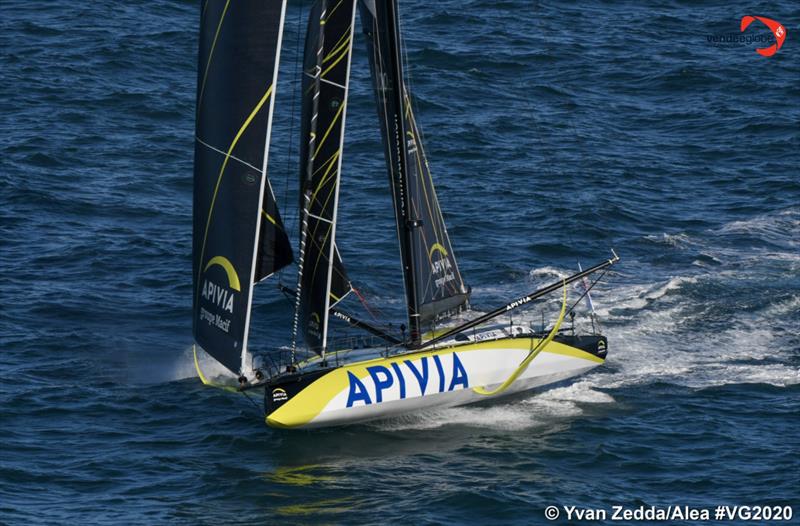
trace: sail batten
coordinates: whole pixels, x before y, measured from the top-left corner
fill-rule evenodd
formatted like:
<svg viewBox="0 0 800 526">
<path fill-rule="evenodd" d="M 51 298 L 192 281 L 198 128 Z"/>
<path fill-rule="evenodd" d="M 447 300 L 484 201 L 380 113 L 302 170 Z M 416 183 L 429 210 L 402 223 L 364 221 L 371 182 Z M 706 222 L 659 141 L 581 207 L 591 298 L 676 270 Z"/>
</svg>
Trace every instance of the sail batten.
<svg viewBox="0 0 800 526">
<path fill-rule="evenodd" d="M 267 176 L 268 153 L 286 0 L 238 0 L 234 2 L 209 2 L 203 7 L 199 40 L 193 214 L 194 225 L 193 248 L 193 332 L 196 343 L 231 371 L 240 374 L 245 370 L 253 284 L 290 263 L 293 256 Z"/>
</svg>

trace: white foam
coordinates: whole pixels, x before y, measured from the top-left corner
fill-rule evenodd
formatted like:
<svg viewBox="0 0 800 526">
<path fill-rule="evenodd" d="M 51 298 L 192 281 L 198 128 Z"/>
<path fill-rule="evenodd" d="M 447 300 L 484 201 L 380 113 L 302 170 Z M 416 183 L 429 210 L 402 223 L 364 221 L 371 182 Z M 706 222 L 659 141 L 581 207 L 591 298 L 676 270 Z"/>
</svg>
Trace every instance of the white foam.
<svg viewBox="0 0 800 526">
<path fill-rule="evenodd" d="M 720 233 L 728 234 L 732 233 L 752 235 L 761 238 L 780 239 L 796 247 L 800 242 L 800 236 L 796 233 L 800 232 L 800 208 L 796 209 L 789 209 L 776 213 L 761 215 L 745 220 L 730 222 L 719 229 Z"/>
<path fill-rule="evenodd" d="M 237 378 L 228 370 L 213 358 L 198 348 L 197 354 L 198 362 L 201 371 L 206 378 L 214 383 L 234 386 L 238 385 Z M 174 381 L 197 377 L 197 373 L 194 362 L 194 355 L 191 345 L 182 354 L 180 359 L 175 364 L 168 381 Z"/>
<path fill-rule="evenodd" d="M 607 366 L 615 367 L 615 374 L 602 375 L 605 387 L 614 388 L 659 381 L 696 388 L 737 383 L 765 383 L 781 386 L 795 384 L 800 370 L 796 367 L 773 363 L 780 358 L 781 350 L 772 323 L 776 316 L 785 316 L 796 311 L 800 305 L 800 298 L 794 296 L 761 312 L 745 312 L 734 314 L 726 329 L 718 330 L 691 330 L 695 317 L 708 310 L 708 305 L 700 305 L 678 297 L 675 302 L 662 305 L 657 301 L 630 312 L 631 306 L 624 315 L 608 317 L 615 323 L 608 325 L 609 355 Z M 674 277 L 661 287 L 652 290 L 658 291 L 676 283 Z M 800 324 L 787 318 L 787 323 L 799 330 Z M 700 281 L 680 280 L 680 286 Z M 660 301 L 665 295 L 654 294 Z M 712 305 L 715 298 L 707 298 Z"/>
<path fill-rule="evenodd" d="M 796 319 L 800 319 L 800 294 L 797 294 L 790 297 L 789 299 L 779 302 L 768 307 L 764 311 L 764 316 L 771 319 L 775 319 L 792 316 Z"/>
<path fill-rule="evenodd" d="M 496 404 L 489 406 L 465 406 L 412 414 L 376 422 L 372 426 L 385 431 L 410 430 L 430 430 L 452 425 L 498 429 L 513 431 L 528 429 L 551 429 L 568 419 L 581 415 L 587 404 L 604 404 L 616 402 L 612 396 L 595 389 L 597 383 L 587 378 L 566 386 L 531 394 L 526 398 L 505 402 L 498 400 Z"/>
<path fill-rule="evenodd" d="M 664 244 L 674 247 L 677 247 L 685 245 L 689 243 L 689 237 L 685 234 L 681 233 L 677 234 L 671 234 L 663 233 L 659 235 L 648 235 L 644 238 L 657 243 Z"/>
<path fill-rule="evenodd" d="M 574 402 L 543 399 L 539 400 L 534 398 L 530 401 L 526 400 L 507 403 L 500 401 L 495 405 L 485 407 L 477 406 L 464 406 L 406 415 L 373 423 L 372 426 L 384 431 L 413 430 L 429 430 L 453 425 L 514 431 L 537 428 L 550 428 L 564 418 L 578 416 L 582 411 Z"/>
<path fill-rule="evenodd" d="M 563 279 L 572 274 L 572 272 L 568 272 L 564 270 L 548 266 L 536 268 L 529 271 L 529 278 L 532 280 L 544 280 L 553 281 Z"/>
<path fill-rule="evenodd" d="M 649 291 L 644 294 L 644 299 L 653 301 L 658 299 L 673 291 L 678 290 L 687 284 L 694 284 L 698 282 L 698 278 L 694 277 L 685 277 L 680 276 L 671 278 L 666 284 L 657 287 L 653 290 Z"/>
</svg>

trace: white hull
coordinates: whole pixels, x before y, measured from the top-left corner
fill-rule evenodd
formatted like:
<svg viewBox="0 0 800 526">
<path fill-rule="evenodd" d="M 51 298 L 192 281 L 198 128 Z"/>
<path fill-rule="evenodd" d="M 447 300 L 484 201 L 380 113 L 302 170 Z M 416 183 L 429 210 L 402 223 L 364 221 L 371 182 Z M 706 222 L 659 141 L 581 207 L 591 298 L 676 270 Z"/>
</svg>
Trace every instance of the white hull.
<svg viewBox="0 0 800 526">
<path fill-rule="evenodd" d="M 604 359 L 580 349 L 554 341 L 547 345 L 513 383 L 499 393 L 489 395 L 480 394 L 476 388 L 491 391 L 502 385 L 516 370 L 540 340 L 526 337 L 465 344 L 432 351 L 426 351 L 359 362 L 333 369 L 293 393 L 290 384 L 267 388 L 267 407 L 274 406 L 265 419 L 270 426 L 286 428 L 334 426 L 393 416 L 426 409 L 457 406 L 516 393 L 564 380 L 583 373 L 603 363 Z"/>
</svg>

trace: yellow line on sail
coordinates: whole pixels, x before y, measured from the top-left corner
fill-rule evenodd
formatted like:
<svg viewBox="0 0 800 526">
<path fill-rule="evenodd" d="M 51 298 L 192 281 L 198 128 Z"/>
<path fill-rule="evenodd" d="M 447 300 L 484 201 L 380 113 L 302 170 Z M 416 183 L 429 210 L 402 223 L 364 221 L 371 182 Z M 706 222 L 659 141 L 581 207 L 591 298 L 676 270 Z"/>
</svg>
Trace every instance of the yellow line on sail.
<svg viewBox="0 0 800 526">
<path fill-rule="evenodd" d="M 560 328 L 566 313 L 567 291 L 566 280 L 563 280 L 563 296 L 561 312 L 557 321 L 545 340 L 539 343 L 520 364 L 516 370 L 497 388 L 491 391 L 486 390 L 485 387 L 478 387 L 472 389 L 475 393 L 483 395 L 493 395 L 498 394 L 506 390 L 528 367 L 533 360 L 553 339 Z"/>
<path fill-rule="evenodd" d="M 351 38 L 351 34 L 349 28 L 348 29 L 343 36 L 333 47 L 332 51 L 329 52 L 324 58 L 322 62 L 324 64 L 330 60 L 336 55 L 341 52 L 344 47 L 348 46 Z"/>
<path fill-rule="evenodd" d="M 317 186 L 312 195 L 311 199 L 311 203 L 314 202 L 318 193 L 326 183 L 330 180 L 331 176 L 330 173 L 334 166 L 337 166 L 336 160 L 337 160 L 341 150 L 337 150 L 337 151 L 332 158 L 331 162 L 328 163 L 328 167 L 326 171 L 320 179 L 320 181 Z M 336 173 L 334 170 L 334 175 Z"/>
<path fill-rule="evenodd" d="M 315 225 L 314 230 L 310 237 L 311 239 L 319 248 L 317 256 L 311 276 L 312 283 L 316 275 L 317 269 L 320 261 L 323 256 L 323 250 L 325 243 L 327 243 L 333 227 L 332 223 L 327 223 L 327 229 L 321 242 L 322 243 L 317 243 L 317 232 L 318 228 L 323 222 L 318 220 Z M 321 207 L 324 211 L 334 194 L 334 191 L 330 191 L 327 195 L 327 197 Z M 338 173 L 338 163 L 331 163 L 328 170 L 323 178 L 327 177 L 332 167 L 337 165 L 337 170 L 334 171 L 334 175 Z M 328 262 L 333 266 L 333 262 L 332 260 Z"/>
<path fill-rule="evenodd" d="M 348 45 L 341 53 L 336 60 L 331 63 L 326 70 L 321 73 L 321 77 L 323 77 L 341 61 L 345 57 L 349 55 L 350 48 Z M 349 45 L 349 38 L 348 43 Z"/>
<path fill-rule="evenodd" d="M 231 0 L 227 0 L 222 12 L 213 41 L 204 73 L 197 105 L 200 108 L 203 98 L 204 90 L 211 62 L 215 48 L 226 13 Z"/>
<path fill-rule="evenodd" d="M 406 103 L 406 112 L 409 123 L 412 130 L 408 132 L 414 141 L 416 149 L 415 155 L 418 173 L 420 179 L 425 201 L 424 203 L 428 210 L 430 216 L 436 219 L 440 219 L 437 226 L 437 221 L 433 221 L 432 230 L 437 245 L 439 241 L 443 241 L 446 237 L 439 230 L 438 226 L 443 224 L 443 220 L 438 217 L 434 217 L 434 210 L 429 196 L 425 179 L 430 183 L 435 203 L 437 203 L 431 175 L 429 169 L 427 169 L 427 163 L 423 168 L 422 159 L 424 153 L 423 144 L 415 137 L 418 131 L 412 110 L 409 96 L 407 90 L 404 89 L 404 99 Z M 433 265 L 432 259 L 433 251 L 431 250 L 428 256 L 430 265 Z M 447 250 L 443 253 L 447 256 Z M 425 241 L 427 246 L 427 238 Z"/>
<path fill-rule="evenodd" d="M 272 93 L 273 87 L 271 84 L 266 92 L 251 112 L 238 131 L 228 149 L 220 169 L 212 197 L 207 220 L 205 228 L 199 261 L 198 276 L 200 275 L 208 233 L 210 226 L 217 195 L 225 169 L 232 153 L 238 142 L 245 131 Z M 200 278 L 198 281 L 196 295 L 200 292 Z"/>
<path fill-rule="evenodd" d="M 278 226 L 276 220 L 270 215 L 265 211 L 262 209 L 261 211 L 263 216 L 271 223 L 275 226 L 277 227 Z"/>
<path fill-rule="evenodd" d="M 315 159 L 321 148 L 324 144 L 327 138 L 341 115 L 346 104 L 344 101 L 339 107 L 332 121 L 319 144 L 318 144 L 314 153 L 311 160 Z"/>
<path fill-rule="evenodd" d="M 332 16 L 333 14 L 343 2 L 345 0 L 340 0 L 334 8 L 328 12 L 326 18 L 325 16 L 325 21 L 329 20 Z"/>
<path fill-rule="evenodd" d="M 338 49 L 347 38 L 351 35 L 349 27 L 333 46 L 332 45 L 332 50 L 323 58 L 323 63 L 327 62 L 338 50 Z"/>
<path fill-rule="evenodd" d="M 318 173 L 323 169 L 326 169 L 329 163 L 333 161 L 338 156 L 339 152 L 339 150 L 338 150 L 332 154 L 328 159 L 317 168 L 314 171 L 312 175 L 316 175 Z"/>
</svg>

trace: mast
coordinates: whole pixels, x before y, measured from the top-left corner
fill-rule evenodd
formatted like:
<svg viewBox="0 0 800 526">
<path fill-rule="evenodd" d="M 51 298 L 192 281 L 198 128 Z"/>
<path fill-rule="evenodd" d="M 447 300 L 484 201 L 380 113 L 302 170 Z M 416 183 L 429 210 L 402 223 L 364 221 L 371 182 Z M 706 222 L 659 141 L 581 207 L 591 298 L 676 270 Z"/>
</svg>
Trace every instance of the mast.
<svg viewBox="0 0 800 526">
<path fill-rule="evenodd" d="M 394 107 L 398 110 L 395 114 L 394 139 L 397 150 L 396 163 L 396 176 L 400 184 L 400 209 L 403 221 L 401 227 L 402 236 L 400 241 L 404 248 L 402 252 L 409 322 L 410 347 L 419 346 L 421 339 L 419 306 L 414 279 L 414 230 L 420 226 L 419 222 L 412 212 L 407 174 L 408 154 L 407 150 L 404 113 L 405 104 L 401 47 L 397 0 L 386 0 L 386 32 L 389 51 L 389 66 L 393 72 L 392 78 L 391 95 L 394 99 Z"/>
<path fill-rule="evenodd" d="M 407 343 L 411 348 L 420 344 L 420 329 L 419 306 L 415 281 L 414 231 L 419 225 L 412 212 L 407 174 L 408 162 L 404 108 L 403 72 L 397 4 L 394 0 L 362 0 L 359 7 L 368 50 L 377 106 L 393 200 L 401 264 L 408 317 L 410 338 Z"/>
<path fill-rule="evenodd" d="M 254 283 L 292 262 L 292 253 L 267 176 L 268 155 L 274 98 L 286 0 L 241 0 L 234 2 L 213 2 L 204 8 L 201 16 L 195 143 L 193 222 L 193 336 L 198 345 L 234 373 L 244 375 L 248 356 L 247 345 Z"/>
</svg>

